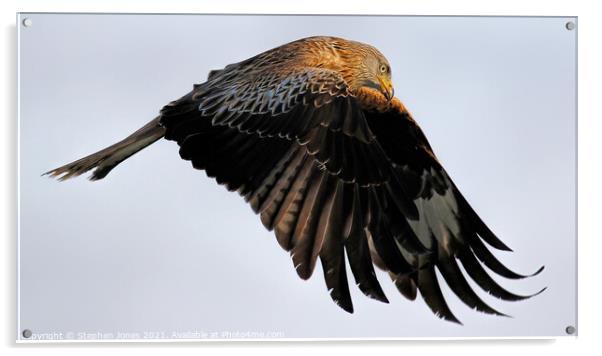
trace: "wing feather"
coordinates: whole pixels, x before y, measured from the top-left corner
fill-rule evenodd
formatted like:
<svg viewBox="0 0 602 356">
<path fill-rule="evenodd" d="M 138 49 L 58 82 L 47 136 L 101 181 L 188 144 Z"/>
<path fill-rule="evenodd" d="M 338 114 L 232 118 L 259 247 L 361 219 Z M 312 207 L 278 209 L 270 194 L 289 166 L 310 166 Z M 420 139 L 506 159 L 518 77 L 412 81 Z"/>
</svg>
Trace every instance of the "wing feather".
<svg viewBox="0 0 602 356">
<path fill-rule="evenodd" d="M 296 270 L 299 276 L 304 279 L 308 279 L 313 272 L 317 256 L 323 241 L 323 235 L 317 237 L 316 233 L 321 213 L 321 209 L 323 209 L 326 196 L 331 177 L 326 174 L 321 174 L 316 170 L 314 170 L 314 178 L 310 187 L 302 208 L 296 228 L 293 240 L 293 247 L 291 254 Z"/>
<path fill-rule="evenodd" d="M 344 229 L 342 234 L 346 242 L 345 247 L 352 273 L 359 288 L 366 296 L 387 303 L 389 303 L 377 279 L 370 253 L 366 231 L 364 226 L 362 209 L 359 192 L 361 188 L 356 185 L 351 185 L 345 197 L 347 200 L 351 200 L 350 205 L 351 207 L 346 218 L 344 225 Z"/>
<path fill-rule="evenodd" d="M 450 309 L 441 291 L 441 289 L 435 273 L 434 267 L 430 266 L 429 267 L 422 269 L 417 272 L 416 281 L 422 297 L 434 314 L 446 320 L 460 324 L 460 322 Z"/>
<path fill-rule="evenodd" d="M 322 247 L 318 250 L 324 273 L 324 277 L 332 299 L 335 303 L 348 312 L 353 313 L 353 308 L 346 273 L 344 247 L 344 241 L 342 232 L 343 224 L 343 220 L 342 211 L 344 183 L 341 181 L 337 181 L 322 211 L 317 235 L 319 240 L 323 241 Z"/>
</svg>

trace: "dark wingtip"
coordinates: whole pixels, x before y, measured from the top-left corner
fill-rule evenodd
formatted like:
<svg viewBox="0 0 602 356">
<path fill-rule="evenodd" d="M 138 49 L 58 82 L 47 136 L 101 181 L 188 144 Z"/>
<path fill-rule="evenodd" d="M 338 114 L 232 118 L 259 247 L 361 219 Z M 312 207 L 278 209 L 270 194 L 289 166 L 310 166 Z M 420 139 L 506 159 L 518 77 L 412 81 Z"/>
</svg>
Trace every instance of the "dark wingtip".
<svg viewBox="0 0 602 356">
<path fill-rule="evenodd" d="M 495 309 L 479 299 L 477 304 L 473 309 L 477 310 L 477 311 L 492 315 L 504 317 L 510 317 L 509 315 L 501 312 Z"/>
<path fill-rule="evenodd" d="M 377 281 L 376 284 L 372 285 L 356 284 L 357 286 L 364 295 L 371 299 L 376 300 L 383 303 L 389 304 L 389 301 L 385 294 L 380 285 Z"/>
<path fill-rule="evenodd" d="M 515 251 L 507 245 L 503 243 L 502 244 L 497 246 L 496 248 L 502 251 L 513 252 Z"/>
<path fill-rule="evenodd" d="M 461 326 L 465 325 L 454 315 L 452 314 L 447 315 L 443 314 L 436 314 L 434 315 L 440 319 L 457 324 Z"/>
<path fill-rule="evenodd" d="M 532 274 L 525 276 L 527 277 L 531 277 L 535 276 L 539 274 L 545 269 L 545 265 L 542 265 L 537 271 Z"/>
<path fill-rule="evenodd" d="M 548 287 L 547 286 L 543 288 L 539 291 L 535 293 L 528 296 L 527 298 L 530 298 L 538 295 L 542 293 L 546 290 L 547 290 Z"/>
<path fill-rule="evenodd" d="M 547 287 L 542 288 L 542 289 L 535 293 L 526 295 L 519 295 L 508 292 L 508 294 L 512 297 L 507 297 L 503 298 L 490 292 L 488 292 L 488 294 L 500 299 L 511 302 L 520 301 L 526 300 L 536 296 L 544 292 L 547 288 Z"/>
<path fill-rule="evenodd" d="M 511 315 L 500 312 L 495 309 L 494 309 L 490 307 L 492 312 L 491 314 L 497 316 L 503 317 L 514 318 Z M 487 311 L 483 311 L 486 313 L 487 313 Z"/>
<path fill-rule="evenodd" d="M 536 272 L 530 275 L 525 275 L 517 273 L 511 270 L 499 261 L 485 246 L 483 242 L 479 239 L 473 239 L 471 246 L 473 252 L 476 257 L 486 266 L 495 273 L 506 278 L 511 279 L 522 279 L 534 276 L 540 273 L 544 268 L 544 266 L 540 267 Z"/>
<path fill-rule="evenodd" d="M 525 274 L 527 275 L 519 274 L 515 273 L 517 277 L 517 278 L 514 279 L 522 279 L 536 276 L 540 274 L 545 268 L 545 266 L 541 266 L 538 270 L 531 274 Z"/>
<path fill-rule="evenodd" d="M 417 296 L 417 290 L 416 286 L 414 282 L 411 278 L 399 278 L 398 276 L 392 275 L 391 277 L 398 291 L 407 299 L 411 301 L 415 300 Z"/>
<path fill-rule="evenodd" d="M 386 304 L 388 304 L 390 303 L 384 292 L 381 291 L 376 293 L 371 293 L 371 294 L 367 296 L 370 297 L 370 298 Z"/>
<path fill-rule="evenodd" d="M 511 318 L 512 316 L 509 315 L 501 312 L 495 309 L 482 301 L 480 301 L 478 305 L 471 307 L 471 309 L 487 314 L 492 315 L 503 317 L 507 317 Z"/>
<path fill-rule="evenodd" d="M 519 277 L 516 279 L 520 279 L 532 277 L 539 275 L 545 268 L 545 266 L 541 266 L 538 270 L 531 274 L 521 275 L 523 274 L 515 274 Z"/>
<path fill-rule="evenodd" d="M 352 304 L 350 300 L 341 302 L 341 301 L 334 298 L 332 298 L 332 299 L 336 305 L 342 309 L 350 314 L 353 314 L 354 312 L 353 304 Z"/>
<path fill-rule="evenodd" d="M 479 235 L 487 244 L 496 249 L 502 251 L 513 252 L 515 251 L 498 238 L 492 233 L 488 234 L 490 235 L 483 234 L 479 234 Z"/>
<path fill-rule="evenodd" d="M 304 264 L 301 264 L 295 267 L 295 269 L 298 276 L 303 280 L 307 280 L 312 276 L 313 272 L 313 270 L 312 270 L 302 265 Z"/>
</svg>

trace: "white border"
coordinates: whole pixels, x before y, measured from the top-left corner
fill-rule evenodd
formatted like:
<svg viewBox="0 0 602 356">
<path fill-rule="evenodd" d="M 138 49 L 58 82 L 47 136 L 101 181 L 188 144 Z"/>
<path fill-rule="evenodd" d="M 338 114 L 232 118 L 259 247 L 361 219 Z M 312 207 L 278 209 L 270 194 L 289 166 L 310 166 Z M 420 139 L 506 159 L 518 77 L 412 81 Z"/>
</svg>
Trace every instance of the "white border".
<svg viewBox="0 0 602 356">
<path fill-rule="evenodd" d="M 16 217 L 17 215 L 16 257 L 16 295 L 17 317 L 16 315 L 17 337 L 20 329 L 20 322 L 21 318 L 20 307 L 20 300 L 21 291 L 20 284 L 21 268 L 20 270 L 21 262 L 21 213 L 20 215 L 21 207 L 21 199 L 20 174 L 21 170 L 20 157 L 21 159 L 20 145 L 21 131 L 20 133 L 21 103 L 21 65 L 20 67 L 21 59 L 21 32 L 19 24 L 20 18 L 20 14 L 16 13 L 17 47 L 16 59 L 17 73 L 16 93 L 17 97 L 17 139 L 16 137 L 17 145 L 16 149 L 17 151 L 17 167 L 16 190 L 17 199 L 16 206 L 17 210 Z"/>
</svg>

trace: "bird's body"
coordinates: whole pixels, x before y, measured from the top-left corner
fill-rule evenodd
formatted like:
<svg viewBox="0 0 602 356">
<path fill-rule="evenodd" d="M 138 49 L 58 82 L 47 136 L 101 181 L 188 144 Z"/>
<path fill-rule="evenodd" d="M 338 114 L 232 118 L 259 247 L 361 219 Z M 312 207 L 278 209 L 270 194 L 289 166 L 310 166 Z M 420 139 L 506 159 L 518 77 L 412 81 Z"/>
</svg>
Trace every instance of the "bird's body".
<svg viewBox="0 0 602 356">
<path fill-rule="evenodd" d="M 487 227 L 462 196 L 437 159 L 425 136 L 404 106 L 393 94 L 390 65 L 384 56 L 373 46 L 333 37 L 311 37 L 286 44 L 220 70 L 211 71 L 206 82 L 196 85 L 190 93 L 164 107 L 158 117 L 124 140 L 94 154 L 49 172 L 60 179 L 74 177 L 96 167 L 91 179 L 101 179 L 120 162 L 162 137 L 178 142 L 181 157 L 245 198 L 267 228 L 274 231 L 279 244 L 290 253 L 299 277 L 310 278 L 319 257 L 332 298 L 345 310 L 353 311 L 345 268 L 347 259 L 359 288 L 369 297 L 388 302 L 376 277 L 373 265 L 387 271 L 402 294 L 410 299 L 415 299 L 418 291 L 434 313 L 449 320 L 458 321 L 446 305 L 434 271 L 439 271 L 454 293 L 470 306 L 486 313 L 500 314 L 482 301 L 470 287 L 459 266 L 459 261 L 478 285 L 496 297 L 508 300 L 525 299 L 503 289 L 486 273 L 481 261 L 494 272 L 508 278 L 525 277 L 509 270 L 490 253 L 485 243 L 500 250 L 510 250 Z"/>
</svg>

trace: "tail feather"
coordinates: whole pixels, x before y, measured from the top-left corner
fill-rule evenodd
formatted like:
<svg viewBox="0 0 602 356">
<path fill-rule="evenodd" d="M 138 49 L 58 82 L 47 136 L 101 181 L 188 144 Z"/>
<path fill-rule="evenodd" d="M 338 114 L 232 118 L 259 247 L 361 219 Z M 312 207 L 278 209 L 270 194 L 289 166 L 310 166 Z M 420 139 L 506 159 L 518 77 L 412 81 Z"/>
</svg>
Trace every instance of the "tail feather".
<svg viewBox="0 0 602 356">
<path fill-rule="evenodd" d="M 96 167 L 89 180 L 98 180 L 104 178 L 113 168 L 126 159 L 163 137 L 165 133 L 165 129 L 159 124 L 159 117 L 157 117 L 135 132 L 121 141 L 97 152 L 75 161 L 42 174 L 55 178 L 62 181 L 71 178 L 76 177 Z"/>
</svg>

